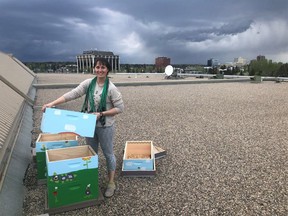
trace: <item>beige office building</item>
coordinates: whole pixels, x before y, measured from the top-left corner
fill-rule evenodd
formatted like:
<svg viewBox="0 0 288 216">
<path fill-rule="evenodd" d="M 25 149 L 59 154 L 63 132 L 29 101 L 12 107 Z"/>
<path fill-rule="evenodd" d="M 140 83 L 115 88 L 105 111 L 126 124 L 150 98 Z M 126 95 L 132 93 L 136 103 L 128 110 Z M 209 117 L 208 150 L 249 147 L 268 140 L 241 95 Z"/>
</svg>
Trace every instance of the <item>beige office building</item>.
<svg viewBox="0 0 288 216">
<path fill-rule="evenodd" d="M 238 58 L 234 58 L 234 65 L 240 67 L 241 67 L 247 64 L 247 60 L 245 58 L 239 57 Z"/>
<path fill-rule="evenodd" d="M 93 67 L 95 59 L 99 58 L 103 58 L 107 59 L 111 66 L 111 72 L 116 72 L 120 71 L 120 60 L 118 55 L 114 55 L 114 53 L 109 51 L 102 51 L 94 50 L 91 50 L 87 51 L 83 51 L 83 54 L 81 55 L 76 56 L 77 68 L 77 73 L 93 73 Z"/>
</svg>

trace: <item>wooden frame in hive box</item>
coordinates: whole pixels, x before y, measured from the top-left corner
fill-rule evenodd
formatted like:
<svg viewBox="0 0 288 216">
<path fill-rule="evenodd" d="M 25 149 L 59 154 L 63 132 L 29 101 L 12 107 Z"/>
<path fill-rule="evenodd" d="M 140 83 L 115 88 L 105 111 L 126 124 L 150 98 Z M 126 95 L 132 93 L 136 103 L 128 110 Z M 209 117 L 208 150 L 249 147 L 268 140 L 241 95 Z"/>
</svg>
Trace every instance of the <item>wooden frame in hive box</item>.
<svg viewBox="0 0 288 216">
<path fill-rule="evenodd" d="M 85 145 L 81 146 L 67 148 L 47 150 L 46 152 L 47 174 L 47 212 L 54 212 L 52 210 L 70 207 L 70 209 L 89 206 L 94 205 L 99 203 L 99 199 L 103 196 L 99 190 L 98 181 L 98 156 L 90 146 Z"/>
<path fill-rule="evenodd" d="M 121 175 L 124 176 L 133 176 L 138 177 L 144 176 L 142 177 L 149 176 L 155 176 L 156 172 L 155 160 L 153 142 L 151 141 L 127 141 L 125 145 L 123 160 L 122 170 Z"/>
</svg>

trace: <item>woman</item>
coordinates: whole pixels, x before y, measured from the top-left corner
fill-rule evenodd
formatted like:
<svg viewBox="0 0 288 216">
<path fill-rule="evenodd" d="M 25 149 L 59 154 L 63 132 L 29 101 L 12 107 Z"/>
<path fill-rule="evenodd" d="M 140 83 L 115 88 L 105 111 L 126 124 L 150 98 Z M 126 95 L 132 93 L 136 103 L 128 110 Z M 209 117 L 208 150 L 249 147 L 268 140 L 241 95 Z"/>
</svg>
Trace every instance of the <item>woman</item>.
<svg viewBox="0 0 288 216">
<path fill-rule="evenodd" d="M 98 155 L 98 146 L 100 145 L 106 160 L 108 175 L 108 181 L 107 188 L 104 195 L 107 197 L 113 197 L 116 187 L 114 180 L 116 167 L 116 158 L 113 151 L 114 129 L 114 116 L 124 111 L 124 106 L 121 94 L 113 83 L 109 81 L 108 74 L 111 69 L 111 66 L 107 60 L 103 58 L 95 59 L 94 68 L 97 77 L 88 79 L 80 83 L 79 86 L 55 100 L 49 103 L 43 105 L 42 110 L 43 112 L 47 107 L 51 107 L 76 99 L 86 94 L 82 109 L 82 112 L 87 112 L 95 114 L 97 117 L 97 121 L 95 133 L 93 138 L 86 138 L 87 144 L 91 146 Z"/>
</svg>

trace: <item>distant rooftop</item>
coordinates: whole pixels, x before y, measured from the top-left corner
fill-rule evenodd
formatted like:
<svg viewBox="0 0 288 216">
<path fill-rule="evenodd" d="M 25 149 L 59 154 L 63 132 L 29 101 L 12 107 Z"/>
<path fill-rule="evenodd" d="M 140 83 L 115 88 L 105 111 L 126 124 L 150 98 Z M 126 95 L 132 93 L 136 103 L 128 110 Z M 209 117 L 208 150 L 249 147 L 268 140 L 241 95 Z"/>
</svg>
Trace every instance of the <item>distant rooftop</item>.
<svg viewBox="0 0 288 216">
<path fill-rule="evenodd" d="M 85 55 L 89 54 L 92 55 L 90 54 L 95 55 L 103 55 L 110 56 L 114 56 L 114 53 L 110 51 L 102 51 L 94 50 L 90 50 L 88 51 L 83 51 L 84 56 Z"/>
</svg>

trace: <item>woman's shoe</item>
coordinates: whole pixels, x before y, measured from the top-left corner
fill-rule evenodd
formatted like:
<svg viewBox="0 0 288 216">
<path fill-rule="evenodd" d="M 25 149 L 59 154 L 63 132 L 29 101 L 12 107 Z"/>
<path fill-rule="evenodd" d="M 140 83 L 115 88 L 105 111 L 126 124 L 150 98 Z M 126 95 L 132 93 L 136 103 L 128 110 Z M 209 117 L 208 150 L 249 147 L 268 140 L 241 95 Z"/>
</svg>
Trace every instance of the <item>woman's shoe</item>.
<svg viewBox="0 0 288 216">
<path fill-rule="evenodd" d="M 116 187 L 115 183 L 108 183 L 107 188 L 104 195 L 105 197 L 109 198 L 113 196 L 116 189 Z"/>
</svg>

